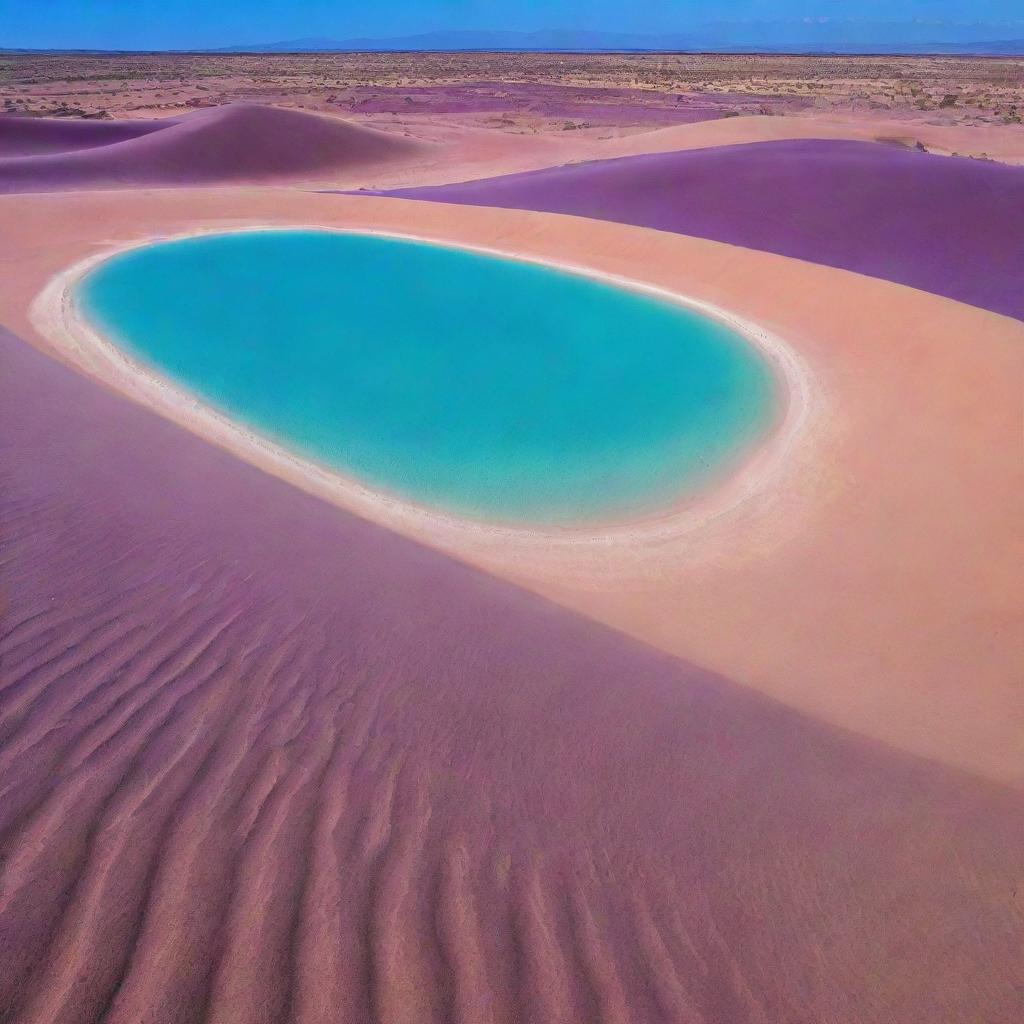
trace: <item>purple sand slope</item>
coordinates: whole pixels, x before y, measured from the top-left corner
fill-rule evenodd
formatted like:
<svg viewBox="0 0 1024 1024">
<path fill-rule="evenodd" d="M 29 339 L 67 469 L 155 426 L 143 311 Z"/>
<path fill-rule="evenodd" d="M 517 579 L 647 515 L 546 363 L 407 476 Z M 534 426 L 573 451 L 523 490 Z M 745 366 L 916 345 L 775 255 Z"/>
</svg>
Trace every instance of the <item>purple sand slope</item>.
<svg viewBox="0 0 1024 1024">
<path fill-rule="evenodd" d="M 932 155 L 876 143 L 848 141 L 802 140 L 756 143 L 592 162 L 451 185 L 402 189 L 382 194 L 441 202 L 547 211 L 621 222 L 703 237 L 807 260 L 905 284 L 1024 320 L 1024 169 L 990 162 Z"/>
<path fill-rule="evenodd" d="M 264 181 L 387 162 L 412 155 L 424 148 L 421 143 L 336 119 L 303 112 L 248 104 L 230 104 L 159 122 L 82 123 L 74 127 L 62 121 L 41 122 L 37 119 L 9 118 L 0 119 L 0 193 L 134 185 L 180 185 Z"/>
<path fill-rule="evenodd" d="M 0 329 L 0 1017 L 4 1022 L 399 1021 L 664 1022 L 1019 1022 L 1023 924 L 1019 896 L 1024 803 L 1013 793 L 814 722 L 709 673 L 670 659 L 298 492 L 63 368 Z"/>
<path fill-rule="evenodd" d="M 139 137 L 167 127 L 169 122 L 161 119 L 108 121 L 87 119 L 46 118 L 0 115 L 0 157 L 33 156 L 54 153 L 62 153 L 116 143 Z"/>
</svg>

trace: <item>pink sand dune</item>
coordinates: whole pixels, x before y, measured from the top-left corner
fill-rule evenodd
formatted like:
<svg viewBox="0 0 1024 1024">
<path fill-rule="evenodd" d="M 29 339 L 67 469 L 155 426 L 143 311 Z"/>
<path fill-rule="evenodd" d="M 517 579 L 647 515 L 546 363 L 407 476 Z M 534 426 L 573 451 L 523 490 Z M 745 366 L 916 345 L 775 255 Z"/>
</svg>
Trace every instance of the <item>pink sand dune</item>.
<svg viewBox="0 0 1024 1024">
<path fill-rule="evenodd" d="M 0 120 L 0 158 L 65 153 L 114 144 L 139 137 L 167 127 L 170 122 L 159 119 L 145 120 L 141 119 L 108 121 L 88 119 L 23 117 L 18 116 L 2 116 Z"/>
<path fill-rule="evenodd" d="M 319 115 L 252 104 L 231 104 L 161 121 L 76 123 L 23 118 L 4 118 L 0 123 L 0 192 L 19 192 L 127 185 L 178 185 L 269 181 L 387 163 L 422 151 L 423 143 Z"/>
<path fill-rule="evenodd" d="M 1023 810 L 1021 795 L 813 721 L 700 668 L 678 662 L 307 496 L 65 369 L 0 330 L 0 1009 L 4 1024 L 196 1024 L 206 1021 L 517 1024 L 766 1024 L 772 1022 L 1019 1024 Z"/>
</svg>

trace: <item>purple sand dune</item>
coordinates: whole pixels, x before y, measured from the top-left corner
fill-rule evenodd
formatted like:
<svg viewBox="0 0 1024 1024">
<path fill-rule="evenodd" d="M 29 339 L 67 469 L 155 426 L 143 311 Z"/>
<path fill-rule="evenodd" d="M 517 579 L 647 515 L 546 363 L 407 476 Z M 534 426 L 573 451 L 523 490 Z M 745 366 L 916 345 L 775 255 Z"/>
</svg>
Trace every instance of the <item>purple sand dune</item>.
<svg viewBox="0 0 1024 1024">
<path fill-rule="evenodd" d="M 417 153 L 423 145 L 404 138 L 319 115 L 250 104 L 235 104 L 202 110 L 158 123 L 143 121 L 137 135 L 111 140 L 101 134 L 84 133 L 96 143 L 61 152 L 51 151 L 35 155 L 0 157 L 0 192 L 42 191 L 90 187 L 205 184 L 238 181 L 264 181 L 387 162 Z M 67 138 L 66 125 L 52 126 L 55 139 Z M 22 126 L 23 138 L 30 138 L 33 126 Z"/>
<path fill-rule="evenodd" d="M 937 156 L 875 143 L 847 141 L 803 140 L 756 143 L 592 162 L 451 185 L 402 189 L 383 194 L 434 201 L 573 214 L 698 236 L 811 261 L 901 283 L 1024 320 L 1024 169 L 985 161 Z"/>
<path fill-rule="evenodd" d="M 168 127 L 168 122 L 160 119 L 107 121 L 87 119 L 25 117 L 12 115 L 0 116 L 0 157 L 37 155 L 68 152 L 125 141 Z"/>
<path fill-rule="evenodd" d="M 898 753 L 790 712 L 708 672 L 677 662 L 300 493 L 63 368 L 0 329 L 0 1017 L 8 1024 L 239 1021 L 687 1022 L 711 1024 L 801 1020 L 880 1024 L 896 1021 L 1018 1022 L 1024 920 L 1014 902 L 1024 838 L 1024 806 L 1018 794 Z"/>
</svg>

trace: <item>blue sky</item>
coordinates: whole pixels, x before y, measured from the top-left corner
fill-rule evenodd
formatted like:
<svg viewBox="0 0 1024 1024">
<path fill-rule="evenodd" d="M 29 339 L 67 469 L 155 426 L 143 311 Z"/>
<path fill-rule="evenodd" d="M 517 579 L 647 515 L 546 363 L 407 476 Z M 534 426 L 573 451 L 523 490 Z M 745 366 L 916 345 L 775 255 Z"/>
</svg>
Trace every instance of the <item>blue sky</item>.
<svg viewBox="0 0 1024 1024">
<path fill-rule="evenodd" d="M 1015 28 L 1009 33 L 1024 36 L 1024 5 L 1021 0 L 650 0 L 632 5 L 624 0 L 387 0 L 373 4 L 328 0 L 0 0 L 0 47 L 84 47 L 143 48 L 208 47 L 312 37 L 390 36 L 440 29 L 496 29 L 525 30 L 567 28 L 637 32 L 683 31 L 700 23 L 743 20 L 782 21 L 813 19 L 883 23 L 920 21 L 964 25 L 963 39 L 986 38 L 974 25 L 988 25 Z"/>
</svg>

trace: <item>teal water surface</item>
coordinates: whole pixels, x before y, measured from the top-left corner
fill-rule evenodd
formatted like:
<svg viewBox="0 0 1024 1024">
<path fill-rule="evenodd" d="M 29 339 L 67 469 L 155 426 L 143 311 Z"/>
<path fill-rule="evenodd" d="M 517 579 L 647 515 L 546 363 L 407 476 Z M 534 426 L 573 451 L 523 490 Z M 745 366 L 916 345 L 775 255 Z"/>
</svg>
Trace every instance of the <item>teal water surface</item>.
<svg viewBox="0 0 1024 1024">
<path fill-rule="evenodd" d="M 125 353 L 244 425 L 299 455 L 393 495 L 470 517 L 517 523 L 595 521 L 648 511 L 698 490 L 745 455 L 771 426 L 775 401 L 772 375 L 764 360 L 742 337 L 717 322 L 673 303 L 544 266 L 425 243 L 354 234 L 293 230 L 240 232 L 157 243 L 112 257 L 84 277 L 77 297 L 87 317 Z"/>
</svg>

